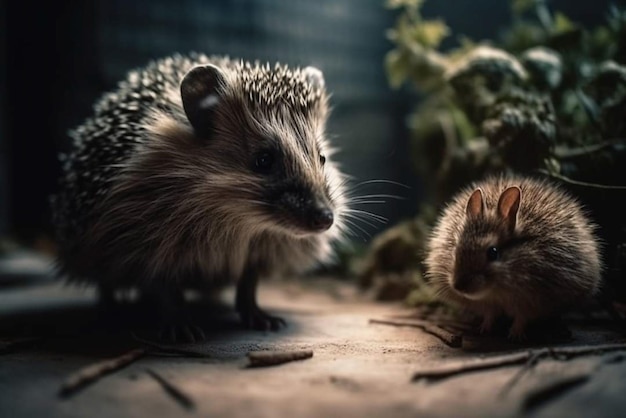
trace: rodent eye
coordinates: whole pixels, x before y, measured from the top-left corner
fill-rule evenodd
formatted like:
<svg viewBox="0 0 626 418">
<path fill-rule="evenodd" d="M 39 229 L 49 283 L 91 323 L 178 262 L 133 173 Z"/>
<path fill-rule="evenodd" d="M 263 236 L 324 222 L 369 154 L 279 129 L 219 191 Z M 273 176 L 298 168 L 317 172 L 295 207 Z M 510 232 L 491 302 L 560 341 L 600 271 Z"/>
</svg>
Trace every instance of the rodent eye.
<svg viewBox="0 0 626 418">
<path fill-rule="evenodd" d="M 326 161 L 326 157 L 324 155 L 320 155 L 320 162 L 322 166 L 324 165 Z"/>
<path fill-rule="evenodd" d="M 489 247 L 487 251 L 487 259 L 490 261 L 494 261 L 498 259 L 499 259 L 500 256 L 498 248 L 494 246 L 490 247 Z"/>
<path fill-rule="evenodd" d="M 273 153 L 268 151 L 264 151 L 257 155 L 255 160 L 254 165 L 256 171 L 262 173 L 266 173 L 270 172 L 273 167 L 275 163 L 275 157 Z"/>
</svg>

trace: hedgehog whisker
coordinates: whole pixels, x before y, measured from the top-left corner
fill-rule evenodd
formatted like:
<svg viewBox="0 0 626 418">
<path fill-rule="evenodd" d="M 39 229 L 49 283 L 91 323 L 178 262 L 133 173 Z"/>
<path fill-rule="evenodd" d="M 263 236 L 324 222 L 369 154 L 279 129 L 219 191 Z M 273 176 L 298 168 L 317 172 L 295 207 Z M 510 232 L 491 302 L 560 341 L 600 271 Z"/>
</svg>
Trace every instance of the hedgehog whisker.
<svg viewBox="0 0 626 418">
<path fill-rule="evenodd" d="M 351 197 L 350 198 L 352 201 L 360 199 L 383 198 L 387 198 L 401 200 L 406 200 L 406 197 L 401 196 L 397 195 L 387 194 L 370 194 L 368 195 L 362 195 Z"/>
<path fill-rule="evenodd" d="M 348 224 L 356 228 L 365 234 L 370 238 L 371 238 L 371 234 L 363 228 L 359 226 L 359 225 L 347 218 L 345 218 L 344 221 Z"/>
<path fill-rule="evenodd" d="M 339 227 L 340 231 L 346 236 L 355 237 L 357 237 L 357 233 L 344 224 Z"/>
<path fill-rule="evenodd" d="M 360 201 L 351 202 L 359 205 L 364 204 L 383 204 L 387 203 L 387 201 L 381 200 L 358 200 Z"/>
<path fill-rule="evenodd" d="M 372 184 L 390 184 L 405 188 L 406 189 L 411 189 L 411 187 L 410 186 L 396 181 L 381 179 L 371 179 L 373 180 L 368 180 L 360 182 L 353 186 L 354 188 Z"/>
<path fill-rule="evenodd" d="M 373 228 L 377 228 L 377 225 L 376 225 L 372 223 L 367 220 L 358 217 L 353 214 L 346 214 L 346 216 L 348 216 L 355 221 L 359 221 Z"/>
<path fill-rule="evenodd" d="M 390 220 L 382 215 L 378 215 L 367 211 L 355 209 L 347 208 L 345 212 L 353 216 L 356 214 L 363 216 L 365 216 L 378 221 L 382 223 L 386 223 Z"/>
</svg>

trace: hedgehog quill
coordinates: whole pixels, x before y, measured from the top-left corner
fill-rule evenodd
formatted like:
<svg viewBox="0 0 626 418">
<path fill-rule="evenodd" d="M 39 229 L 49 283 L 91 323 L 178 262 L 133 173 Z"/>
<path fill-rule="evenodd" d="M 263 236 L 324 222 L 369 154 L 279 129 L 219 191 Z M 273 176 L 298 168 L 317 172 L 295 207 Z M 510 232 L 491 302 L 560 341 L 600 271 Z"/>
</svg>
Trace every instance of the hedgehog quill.
<svg viewBox="0 0 626 418">
<path fill-rule="evenodd" d="M 213 283 L 231 280 L 237 283 L 236 307 L 245 325 L 257 329 L 279 329 L 285 321 L 261 310 L 255 297 L 259 277 L 300 271 L 331 260 L 333 243 L 343 237 L 346 208 L 345 176 L 333 158 L 335 151 L 327 139 L 325 126 L 330 110 L 322 72 L 314 67 L 299 68 L 246 62 L 194 53 L 161 58 L 129 73 L 116 89 L 103 95 L 94 107 L 93 115 L 71 132 L 72 148 L 62 157 L 63 171 L 58 192 L 51 198 L 59 250 L 58 271 L 71 281 L 97 283 L 103 298 L 110 298 L 116 289 L 137 288 L 142 295 L 157 302 L 162 314 L 161 326 L 176 329 L 175 339 L 201 337 L 182 315 L 183 290 L 188 287 L 209 287 Z"/>
</svg>

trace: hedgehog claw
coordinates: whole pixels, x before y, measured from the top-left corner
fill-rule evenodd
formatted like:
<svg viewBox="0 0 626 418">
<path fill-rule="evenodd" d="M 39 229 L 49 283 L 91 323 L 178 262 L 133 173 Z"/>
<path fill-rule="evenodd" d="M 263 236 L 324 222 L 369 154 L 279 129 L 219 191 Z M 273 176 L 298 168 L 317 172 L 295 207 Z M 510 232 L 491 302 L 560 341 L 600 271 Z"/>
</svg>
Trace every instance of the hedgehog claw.
<svg viewBox="0 0 626 418">
<path fill-rule="evenodd" d="M 195 343 L 203 341 L 206 339 L 204 332 L 200 327 L 190 324 L 179 324 L 175 325 L 166 325 L 159 329 L 157 335 L 158 340 L 170 343 Z"/>
<path fill-rule="evenodd" d="M 286 327 L 287 323 L 283 318 L 271 315 L 257 307 L 252 307 L 254 308 L 239 312 L 245 326 L 250 329 L 265 331 L 277 331 L 282 328 Z"/>
</svg>

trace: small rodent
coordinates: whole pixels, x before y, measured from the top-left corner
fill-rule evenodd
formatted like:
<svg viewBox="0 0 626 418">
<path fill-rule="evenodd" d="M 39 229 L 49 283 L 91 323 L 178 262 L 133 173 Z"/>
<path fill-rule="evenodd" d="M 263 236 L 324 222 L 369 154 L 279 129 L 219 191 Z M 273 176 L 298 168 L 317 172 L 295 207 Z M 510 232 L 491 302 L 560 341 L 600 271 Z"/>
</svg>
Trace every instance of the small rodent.
<svg viewBox="0 0 626 418">
<path fill-rule="evenodd" d="M 155 294 L 165 308 L 180 303 L 182 289 L 230 280 L 237 282 L 236 307 L 245 324 L 256 329 L 278 329 L 285 321 L 265 313 L 257 305 L 256 292 L 258 277 L 305 270 L 332 258 L 332 244 L 343 236 L 346 203 L 345 178 L 333 158 L 334 153 L 325 131 L 329 114 L 328 97 L 322 72 L 314 67 L 299 68 L 246 62 L 222 57 L 193 53 L 163 57 L 135 70 L 95 104 L 93 115 L 70 133 L 73 143 L 68 153 L 62 156 L 63 170 L 58 192 L 51 198 L 59 248 L 58 272 L 73 281 L 97 283 L 105 296 L 113 290 L 134 287 L 147 294 Z"/>
<path fill-rule="evenodd" d="M 529 321 L 557 314 L 595 295 L 601 285 L 602 265 L 600 258 L 601 245 L 596 233 L 596 227 L 582 205 L 569 193 L 549 180 L 517 175 L 492 174 L 460 190 L 445 208 L 431 231 L 425 261 L 427 278 L 441 297 L 482 316 L 482 332 L 490 331 L 497 316 L 505 315 L 514 320 L 508 335 L 514 339 L 523 339 Z"/>
</svg>

